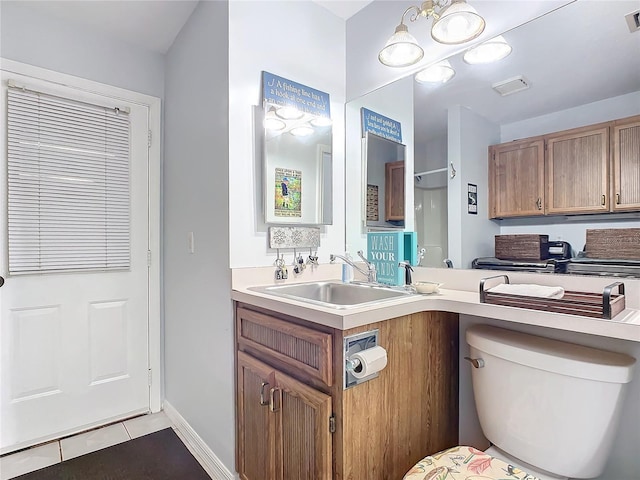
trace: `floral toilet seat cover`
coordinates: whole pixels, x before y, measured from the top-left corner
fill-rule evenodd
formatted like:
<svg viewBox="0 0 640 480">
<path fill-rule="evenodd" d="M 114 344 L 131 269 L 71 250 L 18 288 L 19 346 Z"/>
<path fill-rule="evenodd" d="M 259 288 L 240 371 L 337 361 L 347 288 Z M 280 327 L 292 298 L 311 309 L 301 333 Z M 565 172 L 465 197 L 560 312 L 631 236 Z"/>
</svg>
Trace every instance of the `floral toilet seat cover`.
<svg viewBox="0 0 640 480">
<path fill-rule="evenodd" d="M 539 479 L 507 463 L 484 452 L 468 446 L 457 446 L 424 458 L 419 462 L 404 476 L 404 480 L 539 480 Z"/>
</svg>

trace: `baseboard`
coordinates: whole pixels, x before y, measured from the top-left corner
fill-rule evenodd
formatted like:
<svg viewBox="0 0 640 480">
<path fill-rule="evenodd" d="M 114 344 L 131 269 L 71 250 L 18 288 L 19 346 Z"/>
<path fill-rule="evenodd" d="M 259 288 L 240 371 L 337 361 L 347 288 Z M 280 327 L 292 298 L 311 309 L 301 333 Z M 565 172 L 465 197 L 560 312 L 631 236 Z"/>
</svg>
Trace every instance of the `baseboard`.
<svg viewBox="0 0 640 480">
<path fill-rule="evenodd" d="M 190 450 L 198 456 L 201 461 L 203 467 L 212 478 L 216 480 L 236 480 L 237 477 L 225 467 L 225 466 L 208 446 L 182 416 L 170 403 L 164 400 L 163 410 L 167 416 L 182 435 Z"/>
</svg>

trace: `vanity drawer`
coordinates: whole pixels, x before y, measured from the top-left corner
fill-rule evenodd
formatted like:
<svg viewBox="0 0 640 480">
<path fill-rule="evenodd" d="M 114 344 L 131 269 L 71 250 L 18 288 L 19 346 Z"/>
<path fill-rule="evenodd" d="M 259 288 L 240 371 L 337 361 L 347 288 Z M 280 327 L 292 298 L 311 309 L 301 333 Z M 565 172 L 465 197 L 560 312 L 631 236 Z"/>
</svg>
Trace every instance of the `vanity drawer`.
<svg viewBox="0 0 640 480">
<path fill-rule="evenodd" d="M 256 352 L 267 361 L 271 360 L 274 366 L 282 368 L 292 373 L 304 372 L 306 376 L 316 379 L 328 386 L 332 386 L 333 380 L 331 356 L 332 352 L 332 337 L 330 333 L 321 332 L 301 325 L 296 324 L 262 313 L 240 307 L 238 307 L 236 314 L 237 340 L 240 347 Z"/>
</svg>

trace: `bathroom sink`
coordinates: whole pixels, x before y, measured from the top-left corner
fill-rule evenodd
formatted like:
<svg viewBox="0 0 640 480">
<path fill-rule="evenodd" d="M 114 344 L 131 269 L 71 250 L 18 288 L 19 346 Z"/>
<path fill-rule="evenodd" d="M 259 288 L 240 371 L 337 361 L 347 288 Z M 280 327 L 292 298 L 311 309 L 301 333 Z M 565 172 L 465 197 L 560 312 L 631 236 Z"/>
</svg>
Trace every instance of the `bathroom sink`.
<svg viewBox="0 0 640 480">
<path fill-rule="evenodd" d="M 362 307 L 413 294 L 412 292 L 389 287 L 354 283 L 345 283 L 332 281 L 314 282 L 296 284 L 250 287 L 249 290 L 265 293 L 280 297 L 307 302 L 323 306 L 339 309 Z"/>
</svg>

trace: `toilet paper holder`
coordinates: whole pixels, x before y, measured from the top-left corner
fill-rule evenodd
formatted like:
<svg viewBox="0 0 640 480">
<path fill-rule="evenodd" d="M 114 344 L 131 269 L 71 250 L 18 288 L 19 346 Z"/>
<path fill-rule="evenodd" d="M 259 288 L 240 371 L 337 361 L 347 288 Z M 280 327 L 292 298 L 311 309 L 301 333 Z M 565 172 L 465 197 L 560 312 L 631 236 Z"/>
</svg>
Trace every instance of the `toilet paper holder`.
<svg viewBox="0 0 640 480">
<path fill-rule="evenodd" d="M 377 372 L 361 378 L 357 378 L 353 373 L 363 366 L 358 358 L 352 358 L 353 354 L 378 346 L 379 329 L 375 329 L 370 331 L 360 333 L 344 337 L 343 363 L 344 367 L 343 378 L 343 389 L 347 389 L 375 378 L 379 375 Z"/>
</svg>

